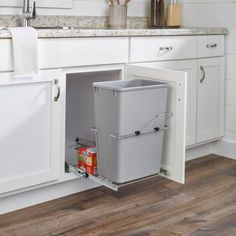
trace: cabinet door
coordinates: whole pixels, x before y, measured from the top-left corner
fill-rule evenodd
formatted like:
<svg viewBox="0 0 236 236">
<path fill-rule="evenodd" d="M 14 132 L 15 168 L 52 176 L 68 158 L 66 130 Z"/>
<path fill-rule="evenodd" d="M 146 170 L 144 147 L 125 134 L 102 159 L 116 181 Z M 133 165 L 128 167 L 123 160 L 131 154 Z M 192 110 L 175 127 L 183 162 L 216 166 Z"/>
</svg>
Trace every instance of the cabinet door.
<svg viewBox="0 0 236 236">
<path fill-rule="evenodd" d="M 55 84 L 55 78 L 59 81 L 61 74 L 59 70 L 40 72 L 39 76 L 35 78 L 15 78 L 12 73 L 0 73 L 0 112 L 1 110 L 0 122 L 0 194 L 51 181 L 56 180 L 59 175 L 59 135 L 58 130 L 60 126 L 59 122 L 60 100 L 55 99 L 59 92 L 59 84 Z"/>
<path fill-rule="evenodd" d="M 186 127 L 186 146 L 190 146 L 195 144 L 196 142 L 196 121 L 197 111 L 196 113 L 197 107 L 197 60 L 183 60 L 179 61 L 175 61 L 159 62 L 151 63 L 152 66 L 156 68 L 161 68 L 175 70 L 179 71 L 183 71 L 187 73 L 187 106 Z M 145 65 L 143 63 L 139 65 Z"/>
<path fill-rule="evenodd" d="M 199 143 L 213 139 L 215 139 L 223 136 L 224 118 L 224 60 L 223 56 L 218 58 L 200 59 L 198 62 L 198 72 L 199 76 L 198 81 L 198 95 L 197 118 L 197 142 Z"/>
<path fill-rule="evenodd" d="M 154 63 L 150 63 L 142 66 L 140 65 L 127 65 L 127 79 L 154 79 L 163 82 L 168 83 L 170 86 L 168 91 L 167 108 L 167 112 L 171 112 L 174 115 L 168 124 L 168 128 L 165 132 L 163 146 L 163 151 L 161 164 L 163 169 L 167 171 L 167 175 L 162 175 L 177 182 L 184 183 L 185 179 L 185 154 L 186 120 L 186 111 L 187 81 L 187 73 L 185 72 L 168 70 L 162 69 L 158 69 Z"/>
</svg>

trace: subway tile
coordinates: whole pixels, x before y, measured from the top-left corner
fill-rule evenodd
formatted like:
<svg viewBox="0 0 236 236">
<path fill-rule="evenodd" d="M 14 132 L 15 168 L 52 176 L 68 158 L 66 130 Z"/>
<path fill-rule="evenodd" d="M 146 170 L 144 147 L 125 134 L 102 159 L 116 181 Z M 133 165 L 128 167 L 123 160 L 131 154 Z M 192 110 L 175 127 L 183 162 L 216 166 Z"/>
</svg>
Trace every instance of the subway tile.
<svg viewBox="0 0 236 236">
<path fill-rule="evenodd" d="M 183 5 L 183 21 L 185 26 L 195 26 L 216 27 L 225 27 L 229 28 L 236 29 L 236 25 L 235 14 L 236 4 L 234 3 L 213 3 L 215 2 L 209 3 L 199 3 L 195 2 L 197 3 L 187 3 Z"/>
<path fill-rule="evenodd" d="M 226 38 L 225 43 L 225 50 L 226 54 L 234 54 L 236 55 L 236 29 L 229 29 L 229 33 Z"/>
<path fill-rule="evenodd" d="M 232 132 L 236 132 L 236 108 L 235 106 L 231 106 L 227 105 L 225 107 L 225 130 L 228 131 Z"/>
<path fill-rule="evenodd" d="M 236 55 L 226 55 L 226 79 L 232 80 L 236 80 Z"/>
<path fill-rule="evenodd" d="M 227 140 L 229 140 L 235 142 L 236 138 L 236 132 L 225 131 L 224 135 L 224 139 Z"/>
<path fill-rule="evenodd" d="M 236 79 L 235 81 L 233 80 L 226 80 L 225 93 L 225 104 L 233 106 L 236 106 Z"/>
</svg>

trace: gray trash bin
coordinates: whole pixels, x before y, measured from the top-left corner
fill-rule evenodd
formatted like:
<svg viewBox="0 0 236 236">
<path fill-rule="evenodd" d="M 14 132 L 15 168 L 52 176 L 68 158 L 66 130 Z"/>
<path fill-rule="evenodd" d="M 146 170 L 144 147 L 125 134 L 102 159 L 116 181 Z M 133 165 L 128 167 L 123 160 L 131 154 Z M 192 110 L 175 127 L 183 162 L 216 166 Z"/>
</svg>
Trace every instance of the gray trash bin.
<svg viewBox="0 0 236 236">
<path fill-rule="evenodd" d="M 97 132 L 98 168 L 98 172 L 99 176 L 106 178 L 116 183 L 122 183 L 155 174 L 159 172 L 162 153 L 163 135 L 163 130 L 157 128 L 164 125 L 166 118 L 167 92 L 168 88 L 167 84 L 151 80 L 140 80 L 124 80 L 93 83 L 94 88 L 95 110 L 95 123 Z"/>
</svg>

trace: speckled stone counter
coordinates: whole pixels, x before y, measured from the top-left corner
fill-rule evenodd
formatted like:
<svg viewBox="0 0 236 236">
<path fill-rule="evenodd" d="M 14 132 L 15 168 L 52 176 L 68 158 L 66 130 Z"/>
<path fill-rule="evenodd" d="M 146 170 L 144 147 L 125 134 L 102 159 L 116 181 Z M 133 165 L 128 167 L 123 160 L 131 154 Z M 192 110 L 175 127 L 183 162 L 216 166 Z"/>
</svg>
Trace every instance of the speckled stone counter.
<svg viewBox="0 0 236 236">
<path fill-rule="evenodd" d="M 170 36 L 193 35 L 225 35 L 229 32 L 226 28 L 202 28 L 190 28 L 168 29 L 81 29 L 77 28 L 63 29 L 50 28 L 46 29 L 37 29 L 39 38 L 66 38 L 89 37 L 117 37 L 140 36 Z M 0 38 L 11 38 L 10 32 L 6 29 L 0 29 Z"/>
<path fill-rule="evenodd" d="M 104 16 L 61 16 L 39 15 L 34 19 L 29 22 L 34 27 L 44 27 L 44 29 L 38 29 L 39 38 L 61 38 L 94 37 L 117 37 L 140 36 L 159 36 L 194 35 L 225 35 L 229 32 L 224 28 L 191 28 L 169 29 L 148 29 L 149 21 L 149 17 L 128 17 L 127 22 L 127 29 L 116 29 L 118 30 L 108 28 L 108 17 Z M 0 15 L 0 38 L 11 38 L 9 31 L 4 29 L 1 30 L 1 27 L 17 27 L 22 25 L 23 20 L 22 15 Z M 67 27 L 67 29 L 60 29 L 57 27 Z"/>
</svg>

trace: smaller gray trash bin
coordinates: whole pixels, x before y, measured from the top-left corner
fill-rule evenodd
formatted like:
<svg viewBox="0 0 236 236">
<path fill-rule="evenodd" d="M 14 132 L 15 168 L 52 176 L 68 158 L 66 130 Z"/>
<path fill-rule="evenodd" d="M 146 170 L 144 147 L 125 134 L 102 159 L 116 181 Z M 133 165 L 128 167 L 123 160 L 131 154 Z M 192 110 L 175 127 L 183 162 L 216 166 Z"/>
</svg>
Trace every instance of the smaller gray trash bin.
<svg viewBox="0 0 236 236">
<path fill-rule="evenodd" d="M 94 88 L 95 110 L 95 123 L 97 132 L 98 168 L 98 175 L 108 179 L 116 183 L 122 183 L 159 173 L 162 153 L 163 137 L 163 130 L 154 133 L 154 129 L 164 124 L 166 117 L 167 92 L 168 88 L 167 84 L 151 80 L 120 80 L 116 81 L 93 83 Z"/>
</svg>

